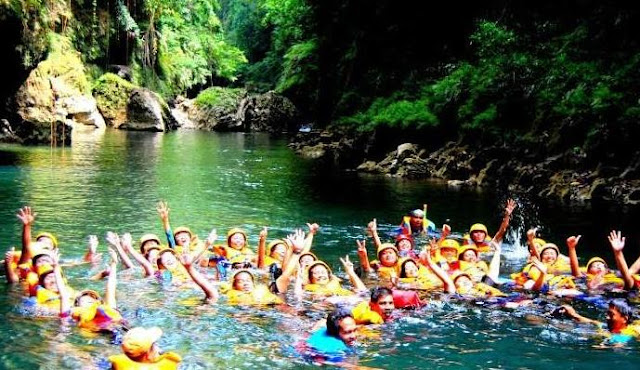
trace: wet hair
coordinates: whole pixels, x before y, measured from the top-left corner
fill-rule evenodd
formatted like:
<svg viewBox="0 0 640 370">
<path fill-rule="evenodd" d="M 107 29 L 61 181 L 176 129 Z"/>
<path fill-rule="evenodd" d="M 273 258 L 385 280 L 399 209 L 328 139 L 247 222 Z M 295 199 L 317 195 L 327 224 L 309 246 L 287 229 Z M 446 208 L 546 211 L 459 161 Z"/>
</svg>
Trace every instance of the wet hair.
<svg viewBox="0 0 640 370">
<path fill-rule="evenodd" d="M 625 300 L 621 299 L 614 299 L 609 302 L 609 307 L 614 308 L 623 316 L 627 318 L 627 322 L 631 322 L 632 320 L 633 314 L 633 310 L 632 309 Z"/>
<path fill-rule="evenodd" d="M 389 288 L 383 287 L 375 287 L 371 289 L 371 302 L 377 303 L 380 299 L 386 296 L 393 296 L 392 292 Z"/>
<path fill-rule="evenodd" d="M 339 326 L 341 321 L 346 318 L 349 317 L 353 318 L 351 311 L 345 308 L 338 308 L 328 314 L 326 322 L 327 334 L 335 338 L 339 338 Z"/>
</svg>

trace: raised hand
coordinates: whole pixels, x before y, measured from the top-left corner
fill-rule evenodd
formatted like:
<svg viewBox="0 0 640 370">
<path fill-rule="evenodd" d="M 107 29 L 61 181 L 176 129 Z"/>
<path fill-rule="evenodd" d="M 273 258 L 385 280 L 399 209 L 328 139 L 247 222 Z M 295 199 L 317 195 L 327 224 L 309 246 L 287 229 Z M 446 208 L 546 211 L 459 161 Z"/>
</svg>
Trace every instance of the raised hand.
<svg viewBox="0 0 640 370">
<path fill-rule="evenodd" d="M 169 217 L 169 212 L 170 210 L 166 201 L 159 201 L 157 205 L 157 211 L 160 217 L 163 221 L 168 219 Z"/>
<path fill-rule="evenodd" d="M 211 230 L 211 231 L 207 237 L 206 242 L 207 244 L 211 245 L 214 243 L 218 236 L 217 234 L 217 230 L 215 228 Z"/>
<path fill-rule="evenodd" d="M 286 239 L 290 242 L 289 243 L 293 248 L 294 252 L 296 252 L 296 253 L 300 251 L 304 248 L 304 241 L 305 237 L 304 233 L 301 229 L 297 229 L 293 234 L 289 234 Z"/>
<path fill-rule="evenodd" d="M 505 213 L 510 216 L 513 212 L 516 207 L 517 207 L 517 203 L 512 199 L 508 199 L 507 202 L 505 209 Z"/>
<path fill-rule="evenodd" d="M 532 228 L 527 231 L 527 238 L 529 241 L 533 241 L 536 237 L 537 232 L 537 228 Z"/>
<path fill-rule="evenodd" d="M 546 274 L 547 272 L 547 266 L 538 259 L 536 258 L 532 258 L 531 260 L 534 266 L 543 273 Z"/>
<path fill-rule="evenodd" d="M 183 266 L 188 269 L 190 267 L 195 264 L 197 264 L 201 257 L 205 251 L 205 249 L 203 249 L 194 253 L 190 253 L 188 249 L 186 247 L 178 257 L 178 259 Z"/>
<path fill-rule="evenodd" d="M 90 253 L 94 254 L 97 253 L 97 248 L 99 244 L 98 237 L 95 235 L 89 235 L 89 240 L 88 245 Z"/>
<path fill-rule="evenodd" d="M 59 265 L 60 257 L 60 253 L 58 249 L 55 249 L 47 253 L 50 255 L 52 262 L 52 267 L 58 266 Z"/>
<path fill-rule="evenodd" d="M 8 262 L 12 261 L 14 257 L 15 253 L 15 247 L 13 247 L 5 253 L 5 260 Z"/>
<path fill-rule="evenodd" d="M 356 240 L 356 243 L 358 247 L 358 252 L 362 252 L 366 253 L 366 244 L 365 240 Z"/>
<path fill-rule="evenodd" d="M 266 226 L 260 231 L 259 236 L 259 238 L 262 239 L 266 239 L 268 234 L 268 230 Z"/>
<path fill-rule="evenodd" d="M 442 238 L 446 238 L 447 236 L 451 234 L 451 229 L 450 225 L 446 224 L 443 224 L 442 230 L 442 234 L 441 236 Z"/>
<path fill-rule="evenodd" d="M 132 249 L 132 237 L 130 233 L 125 233 L 121 238 L 121 243 L 124 248 L 128 250 Z"/>
<path fill-rule="evenodd" d="M 375 218 L 370 222 L 369 222 L 367 227 L 370 232 L 372 233 L 377 232 L 377 220 Z"/>
<path fill-rule="evenodd" d="M 576 236 L 571 236 L 566 240 L 567 246 L 568 248 L 572 249 L 576 248 L 577 245 L 581 237 L 581 235 Z"/>
<path fill-rule="evenodd" d="M 340 260 L 344 268 L 347 273 L 354 272 L 354 264 L 349 260 L 349 256 L 347 254 L 344 259 L 342 258 L 340 258 Z"/>
<path fill-rule="evenodd" d="M 609 233 L 608 239 L 614 252 L 619 252 L 623 250 L 625 244 L 626 238 L 621 236 L 621 231 L 617 231 L 617 232 L 614 230 Z"/>
<path fill-rule="evenodd" d="M 110 244 L 116 247 L 119 247 L 120 245 L 120 239 L 117 233 L 116 233 L 109 231 L 106 236 L 106 241 Z"/>
<path fill-rule="evenodd" d="M 309 228 L 309 233 L 315 235 L 319 229 L 321 227 L 316 223 L 307 223 L 307 227 Z"/>
<path fill-rule="evenodd" d="M 17 216 L 25 226 L 30 225 L 34 222 L 37 213 L 31 211 L 31 208 L 28 206 L 24 206 L 26 207 L 21 208 L 18 213 Z"/>
</svg>

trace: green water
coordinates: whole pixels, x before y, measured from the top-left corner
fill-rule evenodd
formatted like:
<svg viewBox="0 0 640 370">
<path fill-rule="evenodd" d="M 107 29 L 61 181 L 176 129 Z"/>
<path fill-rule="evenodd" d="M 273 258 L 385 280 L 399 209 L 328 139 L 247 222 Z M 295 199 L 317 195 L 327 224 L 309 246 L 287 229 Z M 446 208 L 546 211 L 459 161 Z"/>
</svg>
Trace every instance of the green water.
<svg viewBox="0 0 640 370">
<path fill-rule="evenodd" d="M 269 238 L 279 238 L 310 221 L 323 226 L 314 243 L 314 251 L 338 271 L 338 257 L 348 253 L 356 260 L 354 239 L 362 237 L 367 221 L 376 216 L 383 232 L 395 227 L 405 211 L 429 202 L 429 218 L 440 224 L 448 220 L 455 230 L 462 231 L 471 224 L 482 220 L 494 231 L 500 222 L 500 204 L 507 194 L 449 190 L 441 184 L 335 173 L 294 156 L 283 140 L 257 134 L 182 132 L 163 134 L 110 131 L 75 133 L 71 148 L 27 148 L 10 145 L 0 145 L 0 247 L 2 251 L 20 243 L 20 225 L 15 215 L 20 206 L 29 204 L 39 213 L 33 231 L 49 230 L 59 236 L 63 258 L 74 259 L 83 255 L 88 234 L 99 234 L 101 241 L 107 231 L 131 232 L 136 239 L 145 232 L 163 233 L 154 206 L 159 199 L 170 202 L 172 226 L 187 225 L 203 238 L 213 226 L 222 234 L 235 225 L 249 230 L 251 245 L 255 246 L 261 226 L 269 226 Z M 596 349 L 599 340 L 593 338 L 590 329 L 543 318 L 533 309 L 513 311 L 485 308 L 475 304 L 435 300 L 422 310 L 404 313 L 398 321 L 364 334 L 356 356 L 361 365 L 385 368 L 636 368 L 640 357 L 636 344 L 622 349 Z M 324 313 L 306 307 L 300 310 L 253 309 L 201 304 L 201 291 L 166 287 L 139 279 L 135 272 L 120 271 L 117 299 L 121 311 L 133 325 L 157 325 L 163 328 L 162 349 L 178 351 L 184 358 L 183 368 L 294 368 L 311 366 L 298 355 L 293 346 Z M 121 350 L 106 337 L 85 333 L 54 318 L 33 318 L 22 309 L 20 288 L 1 285 L 0 308 L 4 319 L 0 325 L 0 368 L 94 368 L 104 366 L 104 358 Z M 638 255 L 637 209 L 598 205 L 588 209 L 560 207 L 552 204 L 535 204 L 521 197 L 509 246 L 505 247 L 504 273 L 522 265 L 526 254 L 518 239 L 524 219 L 527 226 L 541 225 L 547 239 L 558 241 L 573 233 L 585 236 L 578 252 L 584 260 L 597 253 L 611 260 L 603 238 L 611 227 L 621 228 L 628 236 L 628 259 Z M 88 281 L 87 277 L 99 267 L 79 266 L 64 270 L 75 289 L 93 288 L 103 292 L 105 283 Z M 578 307 L 592 316 L 604 320 L 603 313 L 583 305 Z"/>
</svg>

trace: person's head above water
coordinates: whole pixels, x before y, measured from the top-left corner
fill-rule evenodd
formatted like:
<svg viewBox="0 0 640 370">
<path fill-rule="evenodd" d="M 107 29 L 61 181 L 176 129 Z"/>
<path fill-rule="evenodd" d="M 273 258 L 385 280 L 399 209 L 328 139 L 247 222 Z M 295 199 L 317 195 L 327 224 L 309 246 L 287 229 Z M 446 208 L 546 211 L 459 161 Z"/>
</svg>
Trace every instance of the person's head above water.
<svg viewBox="0 0 640 370">
<path fill-rule="evenodd" d="M 371 290 L 371 299 L 370 304 L 372 308 L 382 316 L 385 320 L 392 315 L 395 308 L 394 302 L 393 295 L 391 290 L 385 287 L 376 287 Z"/>
<path fill-rule="evenodd" d="M 626 328 L 633 318 L 633 312 L 631 308 L 625 300 L 619 299 L 614 299 L 609 302 L 607 313 L 606 315 L 607 325 L 608 329 L 613 333 L 618 333 L 622 330 Z"/>
<path fill-rule="evenodd" d="M 162 330 L 156 327 L 154 327 L 147 329 L 141 327 L 137 327 L 129 330 L 124 336 L 122 342 L 122 350 L 129 358 L 137 362 L 154 362 L 160 353 L 157 343 L 162 334 Z"/>
<path fill-rule="evenodd" d="M 227 236 L 227 243 L 228 247 L 238 250 L 242 250 L 246 246 L 247 242 L 247 233 L 243 229 L 237 228 L 233 228 L 228 231 Z"/>
<path fill-rule="evenodd" d="M 324 262 L 320 261 L 315 261 L 309 265 L 308 272 L 308 281 L 313 284 L 326 285 L 330 280 L 331 275 L 331 271 L 329 267 Z"/>
<path fill-rule="evenodd" d="M 415 209 L 409 212 L 408 212 L 407 216 L 409 216 L 410 220 L 409 220 L 412 231 L 422 230 L 423 226 L 423 222 L 425 215 L 423 210 L 419 209 Z"/>
<path fill-rule="evenodd" d="M 488 235 L 488 231 L 486 226 L 485 225 L 480 223 L 476 223 L 471 226 L 469 231 L 469 235 L 471 239 L 474 243 L 481 243 L 485 241 Z"/>
<path fill-rule="evenodd" d="M 343 341 L 346 345 L 350 346 L 354 345 L 357 339 L 357 327 L 356 322 L 350 310 L 343 308 L 339 308 L 328 314 L 326 322 L 327 334 Z"/>
</svg>

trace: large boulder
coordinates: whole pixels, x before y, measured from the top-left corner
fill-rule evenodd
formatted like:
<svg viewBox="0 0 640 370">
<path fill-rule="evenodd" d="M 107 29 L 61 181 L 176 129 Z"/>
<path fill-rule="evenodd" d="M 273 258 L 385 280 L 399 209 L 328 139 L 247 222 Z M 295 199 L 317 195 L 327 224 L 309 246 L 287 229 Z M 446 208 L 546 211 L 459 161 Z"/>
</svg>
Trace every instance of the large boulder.
<svg viewBox="0 0 640 370">
<path fill-rule="evenodd" d="M 150 90 L 141 88 L 132 91 L 129 97 L 127 107 L 127 120 L 118 127 L 121 129 L 133 130 L 140 131 L 161 131 L 166 132 L 176 128 L 176 124 L 167 104 L 157 94 Z"/>
<path fill-rule="evenodd" d="M 130 95 L 138 86 L 135 85 L 112 73 L 107 73 L 99 77 L 93 88 L 93 94 L 96 100 L 98 108 L 108 125 L 118 129 L 127 119 L 127 107 Z"/>
<path fill-rule="evenodd" d="M 290 131 L 294 129 L 299 119 L 299 114 L 294 104 L 286 97 L 279 95 L 272 91 L 262 94 L 249 96 L 241 101 L 236 115 L 239 121 L 243 123 L 245 131 L 277 132 Z"/>
<path fill-rule="evenodd" d="M 23 142 L 14 132 L 8 120 L 4 119 L 0 119 L 0 142 L 5 143 L 18 143 Z"/>
<path fill-rule="evenodd" d="M 238 116 L 238 107 L 247 94 L 246 90 L 217 87 L 212 87 L 203 91 L 198 95 L 193 103 L 183 102 L 189 106 L 185 108 L 179 108 L 187 111 L 188 118 L 193 122 L 193 128 L 198 129 L 214 131 L 244 131 L 244 126 L 242 121 Z"/>
<path fill-rule="evenodd" d="M 99 126 L 100 120 L 90 93 L 90 87 L 80 55 L 73 47 L 68 38 L 55 34 L 49 34 L 49 53 L 46 59 L 38 64 L 31 72 L 16 94 L 16 112 L 21 121 L 15 127 L 16 134 L 22 138 L 25 143 L 31 144 L 46 143 L 59 144 L 70 143 L 71 131 L 78 118 L 83 124 L 90 123 Z"/>
</svg>

